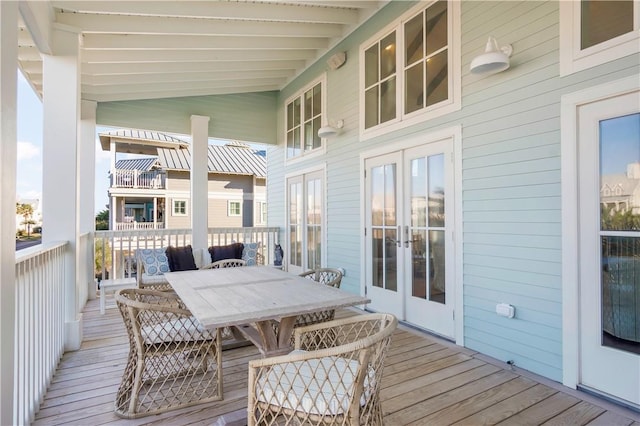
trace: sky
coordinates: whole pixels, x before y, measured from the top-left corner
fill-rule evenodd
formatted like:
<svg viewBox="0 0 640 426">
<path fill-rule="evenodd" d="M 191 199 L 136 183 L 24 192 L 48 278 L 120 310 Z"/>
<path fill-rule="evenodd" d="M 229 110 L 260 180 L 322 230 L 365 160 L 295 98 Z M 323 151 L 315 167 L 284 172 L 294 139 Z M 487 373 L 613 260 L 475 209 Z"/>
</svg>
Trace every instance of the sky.
<svg viewBox="0 0 640 426">
<path fill-rule="evenodd" d="M 18 144 L 17 149 L 17 161 L 16 191 L 18 200 L 29 200 L 36 199 L 41 200 L 42 188 L 42 156 L 43 126 L 42 103 L 25 79 L 20 71 L 18 71 L 17 133 Z M 108 174 L 110 164 L 108 152 L 102 151 L 96 135 L 96 181 L 95 204 L 94 208 L 96 213 L 105 209 L 108 202 L 107 192 L 109 183 Z M 104 127 L 97 127 L 97 133 L 112 130 Z"/>
</svg>

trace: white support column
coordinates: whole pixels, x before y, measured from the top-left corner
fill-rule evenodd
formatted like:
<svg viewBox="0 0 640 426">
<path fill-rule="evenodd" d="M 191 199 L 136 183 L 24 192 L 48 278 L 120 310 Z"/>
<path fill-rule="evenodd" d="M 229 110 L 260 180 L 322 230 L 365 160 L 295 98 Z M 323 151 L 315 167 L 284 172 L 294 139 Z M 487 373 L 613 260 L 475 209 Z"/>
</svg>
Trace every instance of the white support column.
<svg viewBox="0 0 640 426">
<path fill-rule="evenodd" d="M 191 115 L 191 172 L 190 176 L 191 188 L 191 217 L 192 237 L 191 244 L 194 249 L 203 248 L 207 248 L 208 234 L 208 127 L 209 117 L 203 116 Z"/>
<path fill-rule="evenodd" d="M 82 316 L 77 307 L 78 251 L 79 223 L 79 154 L 78 150 L 80 113 L 80 83 L 79 34 L 68 27 L 55 27 L 53 31 L 54 55 L 43 55 L 43 174 L 46 178 L 43 183 L 43 243 L 55 241 L 68 241 L 70 245 L 66 258 L 65 267 L 65 350 L 75 350 L 79 348 L 82 340 Z"/>
<path fill-rule="evenodd" d="M 17 124 L 17 41 L 18 2 L 8 2 L 0 1 L 0 396 L 0 424 L 14 424 L 13 412 L 14 398 L 14 355 L 15 347 L 14 343 L 16 323 L 15 318 L 15 299 L 16 295 L 15 276 L 15 223 L 17 136 L 16 132 Z"/>
<path fill-rule="evenodd" d="M 78 147 L 79 167 L 80 178 L 79 183 L 79 234 L 91 233 L 95 232 L 95 161 L 96 139 L 96 114 L 97 102 L 81 100 L 80 142 Z M 96 288 L 94 280 L 94 258 L 92 253 L 88 250 L 80 254 L 78 260 L 84 267 L 79 269 L 84 273 L 79 278 L 79 284 L 88 286 L 88 297 L 93 300 L 96 296 Z M 93 247 L 93 243 L 88 246 Z"/>
</svg>

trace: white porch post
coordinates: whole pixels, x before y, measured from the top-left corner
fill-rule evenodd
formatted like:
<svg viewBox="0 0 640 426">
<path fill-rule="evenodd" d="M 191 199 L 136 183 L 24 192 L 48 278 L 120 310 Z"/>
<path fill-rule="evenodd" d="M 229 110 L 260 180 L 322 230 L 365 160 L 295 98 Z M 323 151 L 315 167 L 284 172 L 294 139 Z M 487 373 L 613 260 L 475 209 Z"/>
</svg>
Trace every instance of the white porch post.
<svg viewBox="0 0 640 426">
<path fill-rule="evenodd" d="M 80 142 L 78 147 L 79 167 L 79 173 L 81 178 L 79 182 L 79 234 L 91 233 L 95 232 L 95 175 L 96 123 L 97 102 L 82 100 L 81 105 Z M 96 288 L 93 277 L 94 273 L 94 261 L 92 253 L 86 252 L 80 254 L 79 259 L 85 267 L 79 269 L 85 273 L 79 277 L 79 284 L 88 286 L 88 297 L 93 300 L 96 296 Z M 88 246 L 93 248 L 93 243 Z"/>
<path fill-rule="evenodd" d="M 79 34 L 68 27 L 57 27 L 53 29 L 54 55 L 43 55 L 43 177 L 43 243 L 58 241 L 68 241 L 70 245 L 65 261 L 65 350 L 78 350 L 82 340 L 82 316 L 78 309 L 76 286 L 78 264 L 79 208 L 79 155 L 78 151 L 80 112 L 80 85 Z"/>
<path fill-rule="evenodd" d="M 13 424 L 14 385 L 15 317 L 15 299 L 16 295 L 15 280 L 15 222 L 17 137 L 16 133 L 17 123 L 17 34 L 18 2 L 0 2 L 0 396 L 0 425 Z"/>
<path fill-rule="evenodd" d="M 207 248 L 208 234 L 208 127 L 209 117 L 203 116 L 191 115 L 191 173 L 190 177 L 191 187 L 191 216 L 192 238 L 191 244 L 194 249 L 203 248 Z"/>
</svg>

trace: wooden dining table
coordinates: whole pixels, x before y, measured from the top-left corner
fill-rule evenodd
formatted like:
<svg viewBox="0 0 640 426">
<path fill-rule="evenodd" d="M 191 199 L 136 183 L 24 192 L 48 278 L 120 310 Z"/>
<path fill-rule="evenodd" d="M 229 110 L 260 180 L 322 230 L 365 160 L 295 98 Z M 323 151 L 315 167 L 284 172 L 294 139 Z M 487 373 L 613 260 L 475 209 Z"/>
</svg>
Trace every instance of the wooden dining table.
<svg viewBox="0 0 640 426">
<path fill-rule="evenodd" d="M 167 280 L 195 317 L 205 328 L 235 327 L 258 348 L 263 356 L 273 356 L 288 353 L 291 349 L 290 344 L 296 317 L 302 314 L 370 303 L 368 298 L 324 285 L 288 272 L 268 266 L 246 266 L 242 267 L 172 272 L 165 274 Z M 273 327 L 272 321 L 280 322 L 278 327 Z"/>
</svg>

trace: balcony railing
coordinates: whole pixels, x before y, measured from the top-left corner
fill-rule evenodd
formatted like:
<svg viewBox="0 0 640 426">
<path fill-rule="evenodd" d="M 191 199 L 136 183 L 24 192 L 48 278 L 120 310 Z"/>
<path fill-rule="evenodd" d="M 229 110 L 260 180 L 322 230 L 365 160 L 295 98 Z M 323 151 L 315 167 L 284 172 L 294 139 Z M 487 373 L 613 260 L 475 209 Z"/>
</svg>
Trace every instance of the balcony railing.
<svg viewBox="0 0 640 426">
<path fill-rule="evenodd" d="M 111 187 L 126 188 L 157 189 L 165 189 L 166 172 L 156 171 L 121 170 L 116 170 L 112 176 L 111 183 Z"/>
<path fill-rule="evenodd" d="M 191 244 L 192 229 L 131 229 L 129 230 L 107 231 L 95 231 L 95 248 L 96 252 L 95 275 L 97 279 L 110 279 L 136 276 L 135 251 L 140 248 L 160 248 L 170 246 L 183 246 Z M 235 242 L 260 242 L 258 251 L 264 258 L 266 264 L 273 263 L 274 253 L 274 245 L 280 241 L 280 228 L 254 227 L 250 228 L 239 227 L 235 228 L 208 228 L 208 245 L 226 245 Z"/>
<path fill-rule="evenodd" d="M 164 229 L 164 222 L 141 222 L 133 221 L 131 222 L 116 222 L 115 226 L 115 230 L 119 231 L 128 230 L 143 230 Z"/>
<path fill-rule="evenodd" d="M 16 259 L 15 340 L 16 344 L 14 356 L 14 424 L 30 424 L 40 404 L 64 351 L 65 343 L 65 256 L 69 246 L 66 241 L 46 247 L 39 246 L 19 252 Z"/>
</svg>

